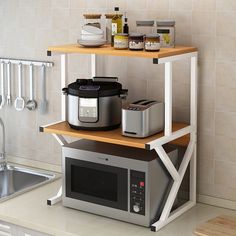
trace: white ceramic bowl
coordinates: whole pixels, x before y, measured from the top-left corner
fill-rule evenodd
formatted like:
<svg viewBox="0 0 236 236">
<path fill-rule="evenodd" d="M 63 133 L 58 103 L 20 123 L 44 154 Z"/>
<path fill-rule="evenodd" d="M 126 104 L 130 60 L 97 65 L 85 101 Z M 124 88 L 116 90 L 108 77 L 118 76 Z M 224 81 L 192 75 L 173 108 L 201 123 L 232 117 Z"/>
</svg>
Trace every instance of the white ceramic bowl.
<svg viewBox="0 0 236 236">
<path fill-rule="evenodd" d="M 92 26 L 88 25 L 86 25 L 82 27 L 82 34 L 90 34 L 103 35 L 103 30 L 102 30 L 99 28 Z"/>
<path fill-rule="evenodd" d="M 84 40 L 99 40 L 103 39 L 103 34 L 99 35 L 101 34 L 81 34 L 81 39 Z"/>
</svg>

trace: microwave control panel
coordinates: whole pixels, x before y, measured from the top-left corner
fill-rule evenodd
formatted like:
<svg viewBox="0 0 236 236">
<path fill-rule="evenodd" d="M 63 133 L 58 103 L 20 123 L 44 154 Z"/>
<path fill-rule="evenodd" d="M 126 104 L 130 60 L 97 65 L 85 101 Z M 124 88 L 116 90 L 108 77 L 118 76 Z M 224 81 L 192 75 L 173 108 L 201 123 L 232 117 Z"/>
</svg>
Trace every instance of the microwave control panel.
<svg viewBox="0 0 236 236">
<path fill-rule="evenodd" d="M 145 215 L 145 173 L 143 172 L 132 170 L 130 170 L 130 212 L 131 212 L 136 214 Z"/>
</svg>

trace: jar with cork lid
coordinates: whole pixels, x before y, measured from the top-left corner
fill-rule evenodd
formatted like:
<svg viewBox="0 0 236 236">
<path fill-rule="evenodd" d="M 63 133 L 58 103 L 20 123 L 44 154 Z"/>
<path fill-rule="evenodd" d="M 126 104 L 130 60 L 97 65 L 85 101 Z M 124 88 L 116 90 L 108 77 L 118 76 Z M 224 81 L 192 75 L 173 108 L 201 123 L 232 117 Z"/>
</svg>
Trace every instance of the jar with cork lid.
<svg viewBox="0 0 236 236">
<path fill-rule="evenodd" d="M 103 15 L 99 14 L 83 14 L 84 18 L 84 25 L 89 25 L 94 26 L 101 29 L 101 16 Z"/>
</svg>

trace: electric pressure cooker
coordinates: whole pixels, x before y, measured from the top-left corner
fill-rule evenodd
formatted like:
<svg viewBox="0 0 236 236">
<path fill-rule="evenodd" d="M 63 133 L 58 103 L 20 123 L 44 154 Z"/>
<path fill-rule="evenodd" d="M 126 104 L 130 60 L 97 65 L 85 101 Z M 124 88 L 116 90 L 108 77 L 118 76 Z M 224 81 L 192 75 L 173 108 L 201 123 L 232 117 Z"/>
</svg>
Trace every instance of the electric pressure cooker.
<svg viewBox="0 0 236 236">
<path fill-rule="evenodd" d="M 95 77 L 92 79 L 77 79 L 76 82 L 69 84 L 68 87 L 63 89 L 64 93 L 68 96 L 67 101 L 67 120 L 71 128 L 77 129 L 92 130 L 108 130 L 116 128 L 120 126 L 121 120 L 122 98 L 125 98 L 127 94 L 127 90 L 123 89 L 121 84 L 117 82 L 119 78 L 115 77 Z"/>
</svg>

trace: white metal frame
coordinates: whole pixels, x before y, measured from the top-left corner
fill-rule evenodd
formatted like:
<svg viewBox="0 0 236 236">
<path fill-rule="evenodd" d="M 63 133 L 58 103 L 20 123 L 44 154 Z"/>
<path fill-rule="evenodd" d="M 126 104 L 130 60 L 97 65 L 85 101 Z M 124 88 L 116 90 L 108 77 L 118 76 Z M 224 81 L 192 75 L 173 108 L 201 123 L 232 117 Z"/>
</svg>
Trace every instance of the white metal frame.
<svg viewBox="0 0 236 236">
<path fill-rule="evenodd" d="M 165 64 L 165 123 L 164 136 L 158 139 L 146 144 L 148 150 L 154 149 L 157 153 L 173 180 L 173 184 L 165 204 L 159 220 L 151 225 L 151 231 L 157 231 L 182 214 L 188 210 L 196 204 L 196 153 L 197 131 L 197 69 L 198 53 L 194 52 L 158 59 L 158 64 Z M 190 95 L 190 125 L 175 132 L 172 131 L 172 62 L 181 60 L 190 59 L 191 61 Z M 162 146 L 162 145 L 181 137 L 190 133 L 190 140 L 182 161 L 178 170 L 174 166 L 169 157 Z M 171 212 L 172 207 L 187 169 L 190 164 L 190 198 L 188 202 Z M 61 88 L 66 87 L 67 67 L 67 55 L 63 54 L 61 57 Z M 91 73 L 92 77 L 96 75 L 96 54 L 91 54 Z M 61 187 L 56 196 L 48 200 L 48 205 L 52 205 L 61 200 L 62 189 Z M 63 121 L 66 120 L 66 108 L 65 110 L 66 97 L 62 96 L 61 104 L 62 110 L 61 117 Z M 68 142 L 61 135 L 53 134 L 53 135 L 60 144 L 62 146 Z"/>
</svg>

